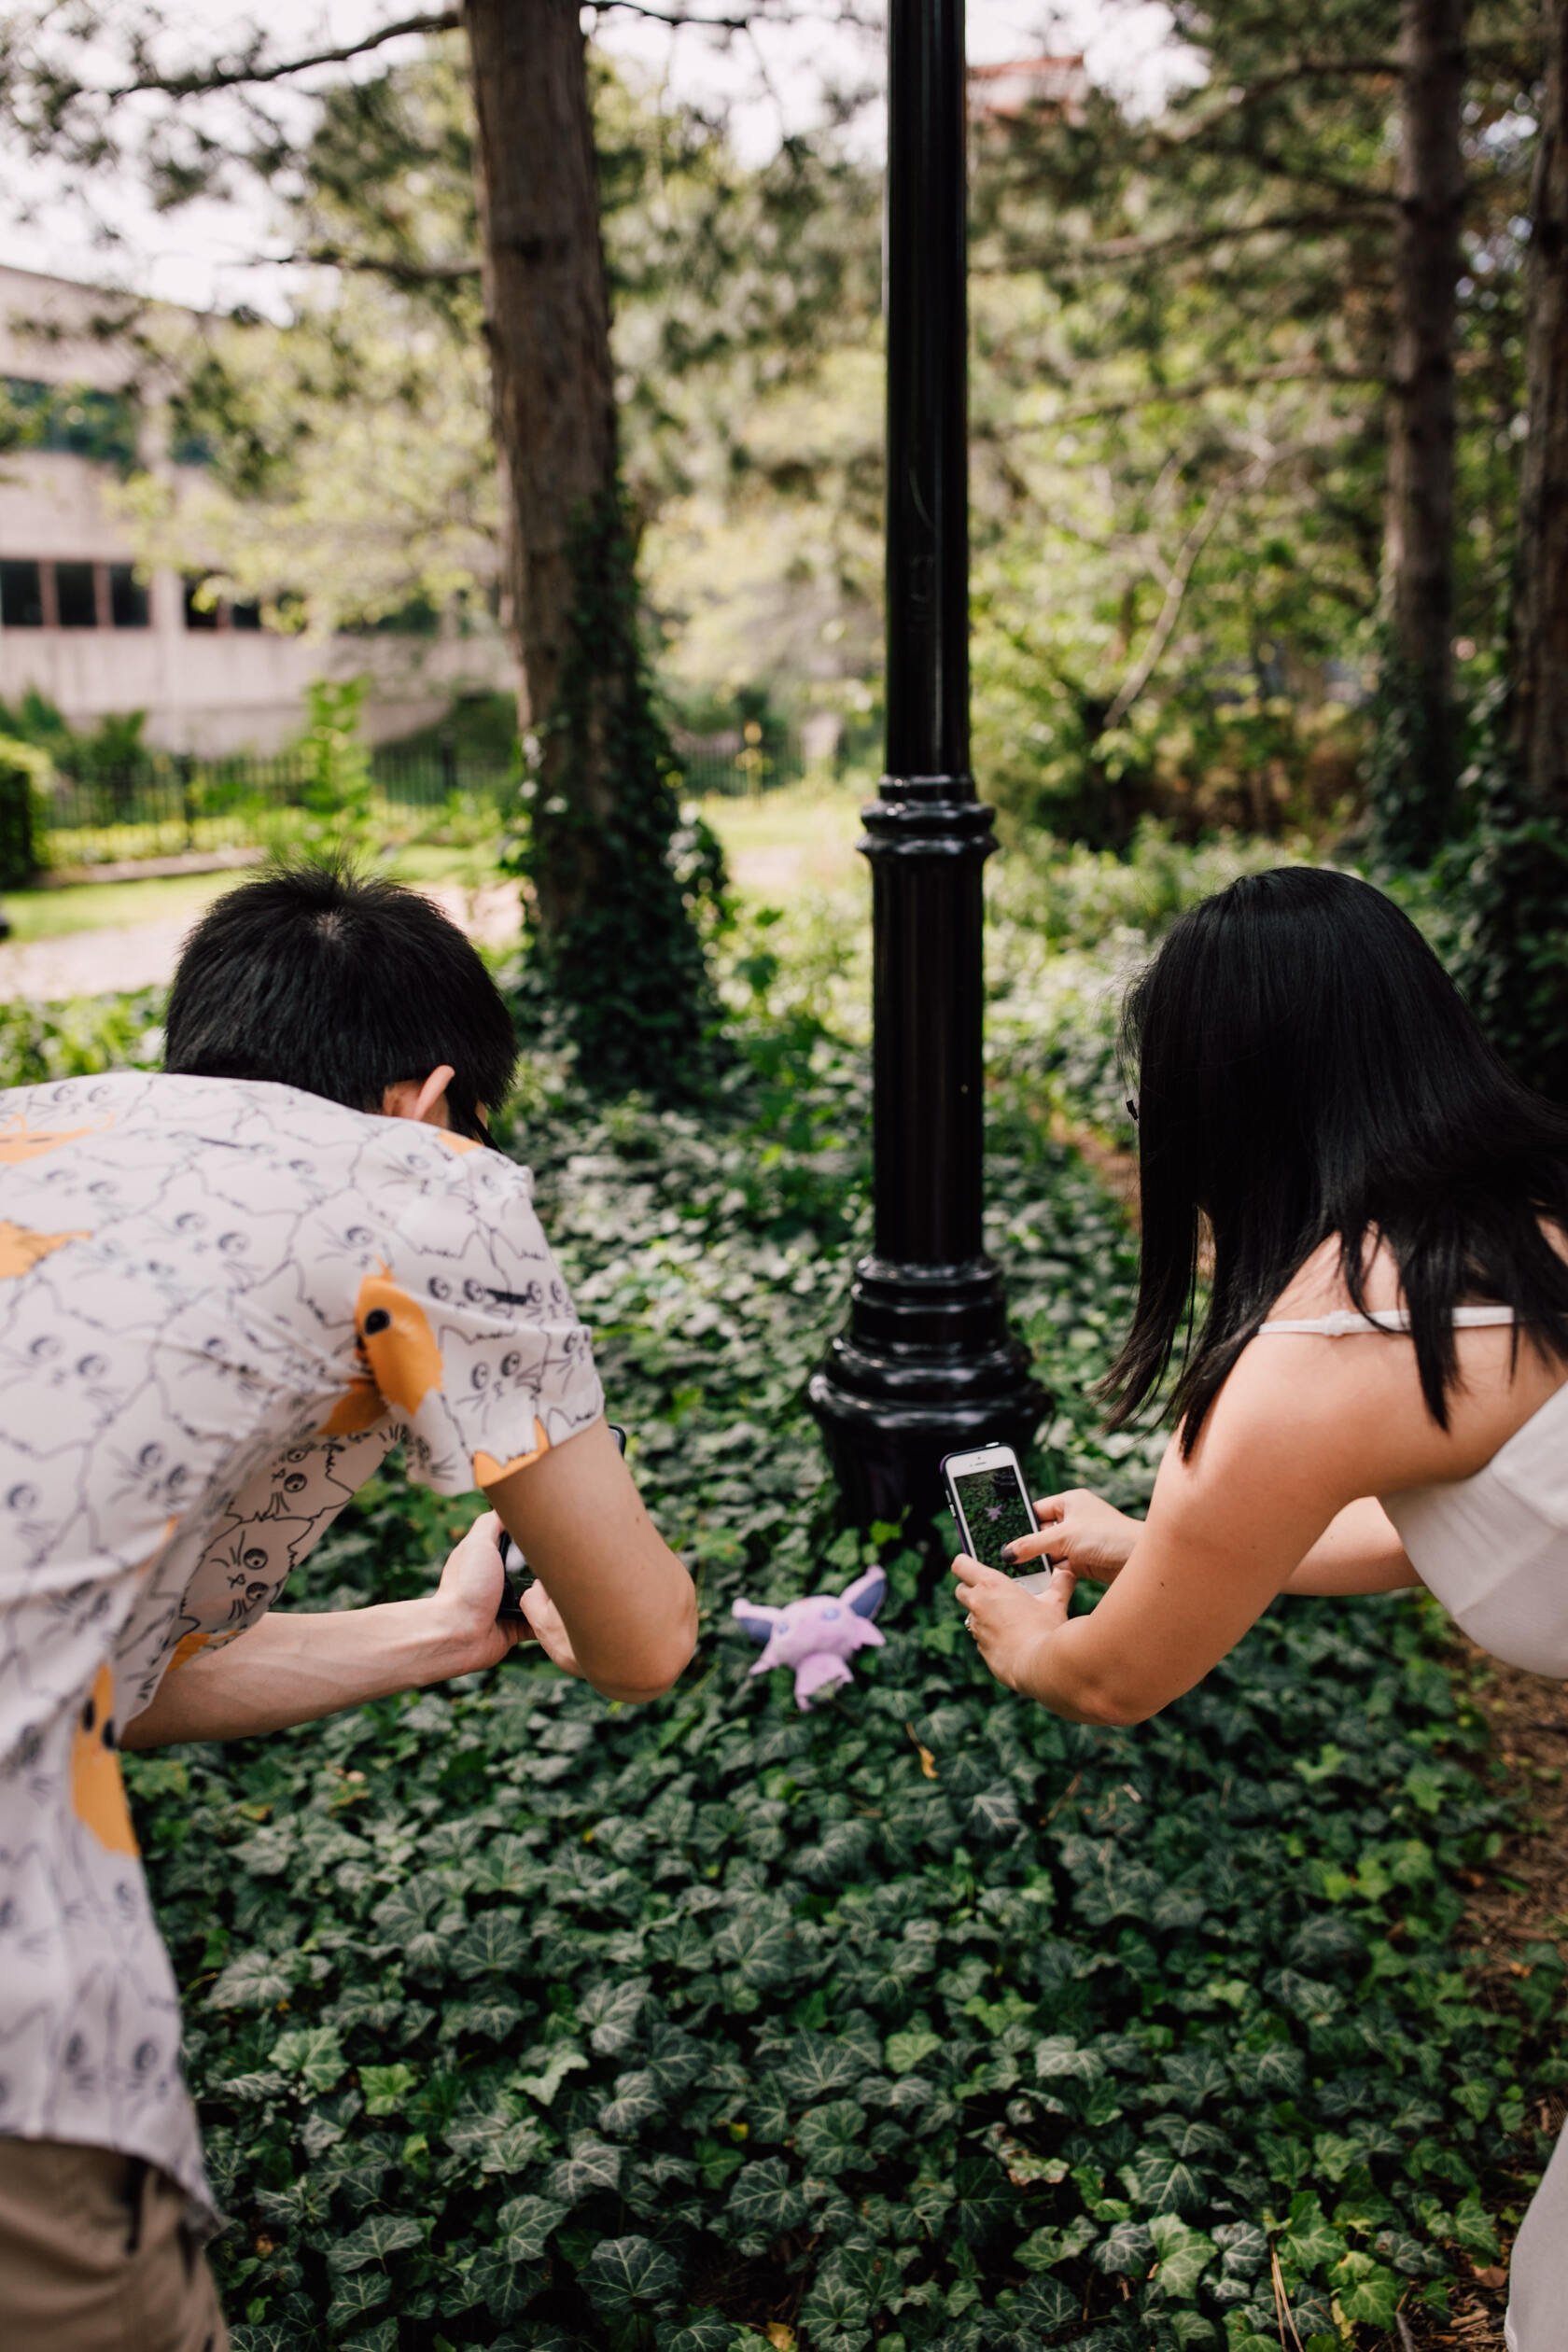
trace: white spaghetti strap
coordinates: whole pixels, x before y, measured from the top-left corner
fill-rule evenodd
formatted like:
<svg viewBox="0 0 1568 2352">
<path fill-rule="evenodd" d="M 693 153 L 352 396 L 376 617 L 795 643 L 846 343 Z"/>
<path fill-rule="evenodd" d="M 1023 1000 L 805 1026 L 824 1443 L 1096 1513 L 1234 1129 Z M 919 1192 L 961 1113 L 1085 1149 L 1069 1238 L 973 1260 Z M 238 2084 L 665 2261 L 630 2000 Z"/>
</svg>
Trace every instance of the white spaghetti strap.
<svg viewBox="0 0 1568 2352">
<path fill-rule="evenodd" d="M 1281 1319 L 1260 1324 L 1258 1335 L 1307 1334 L 1335 1338 L 1372 1331 L 1399 1334 L 1409 1331 L 1409 1317 L 1407 1309 L 1369 1310 L 1365 1315 L 1352 1310 L 1337 1310 L 1325 1317 L 1314 1319 Z M 1497 1327 L 1512 1324 L 1516 1318 L 1513 1308 L 1502 1305 L 1457 1307 L 1451 1318 L 1456 1328 Z"/>
</svg>

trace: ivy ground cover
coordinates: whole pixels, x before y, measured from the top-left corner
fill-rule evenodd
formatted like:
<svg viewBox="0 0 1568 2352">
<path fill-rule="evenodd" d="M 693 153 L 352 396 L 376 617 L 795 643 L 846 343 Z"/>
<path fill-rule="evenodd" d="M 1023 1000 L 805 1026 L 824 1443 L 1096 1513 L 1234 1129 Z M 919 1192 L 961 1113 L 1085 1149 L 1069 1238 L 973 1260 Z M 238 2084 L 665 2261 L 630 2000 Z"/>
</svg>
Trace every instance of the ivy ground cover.
<svg viewBox="0 0 1568 2352">
<path fill-rule="evenodd" d="M 594 1111 L 540 1065 L 518 1123 L 651 1503 L 701 1576 L 703 1640 L 689 1676 L 654 1708 L 612 1708 L 535 1660 L 258 1743 L 131 1759 L 138 1817 L 188 2007 L 189 2059 L 231 2228 L 216 2252 L 239 2352 L 433 2352 L 467 2346 L 671 2352 L 1022 2347 L 1371 2347 L 1443 2304 L 1453 2272 L 1491 2259 L 1520 2203 L 1525 2094 L 1540 2086 L 1555 1979 L 1544 1959 L 1508 2015 L 1482 2001 L 1456 1960 L 1457 1873 L 1485 1859 L 1505 1815 L 1474 1770 L 1482 1732 L 1443 1662 L 1435 1623 L 1406 1601 L 1281 1604 L 1201 1692 L 1129 1733 L 1066 1727 L 1002 1692 L 978 1667 L 947 1593 L 888 1534 L 833 1537 L 802 1382 L 837 1316 L 861 1214 L 866 1113 L 858 1056 L 795 1003 L 765 936 L 748 945 L 742 1071 L 703 1117 Z M 1001 1008 L 1015 1052 L 993 1099 L 992 1203 L 1020 1317 L 1059 1404 L 1040 1475 L 1139 1501 L 1156 1445 L 1101 1445 L 1085 1393 L 1126 1307 L 1131 1263 L 1119 1211 L 1038 1116 L 1049 1073 L 1071 1059 L 1043 1001 Z M 776 1601 L 852 1574 L 873 1540 L 891 1561 L 887 1644 L 833 1706 L 805 1716 L 728 1620 L 735 1594 Z M 300 1606 L 422 1591 L 462 1514 L 390 1478 L 374 1486 L 302 1573 Z M 5 1041 L 17 1073 L 151 1049 L 145 1005 L 45 1031 L 15 1015 Z"/>
</svg>

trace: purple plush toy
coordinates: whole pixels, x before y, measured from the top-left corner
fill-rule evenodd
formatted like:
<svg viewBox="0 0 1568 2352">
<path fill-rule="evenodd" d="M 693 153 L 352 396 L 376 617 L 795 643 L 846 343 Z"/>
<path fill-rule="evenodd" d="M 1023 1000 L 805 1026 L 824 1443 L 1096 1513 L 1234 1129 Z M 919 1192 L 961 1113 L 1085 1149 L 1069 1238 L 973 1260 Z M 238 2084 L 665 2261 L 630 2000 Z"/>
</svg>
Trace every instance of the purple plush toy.
<svg viewBox="0 0 1568 2352">
<path fill-rule="evenodd" d="M 732 1612 L 752 1639 L 766 1645 L 750 1673 L 756 1675 L 781 1665 L 794 1668 L 796 1703 L 805 1711 L 821 1693 L 852 1679 L 847 1659 L 864 1645 L 884 1645 L 885 1638 L 872 1622 L 885 1597 L 888 1578 L 880 1568 L 873 1568 L 855 1580 L 838 1596 L 817 1594 L 773 1609 L 736 1599 Z"/>
</svg>

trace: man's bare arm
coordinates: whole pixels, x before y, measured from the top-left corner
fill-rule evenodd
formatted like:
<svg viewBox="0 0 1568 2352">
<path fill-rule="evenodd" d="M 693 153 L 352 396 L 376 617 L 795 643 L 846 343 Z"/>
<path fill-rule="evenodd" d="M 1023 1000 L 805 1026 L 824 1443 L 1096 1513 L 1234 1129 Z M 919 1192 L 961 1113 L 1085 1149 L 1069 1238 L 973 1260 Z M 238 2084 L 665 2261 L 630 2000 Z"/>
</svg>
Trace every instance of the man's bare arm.
<svg viewBox="0 0 1568 2352">
<path fill-rule="evenodd" d="M 691 1659 L 696 1633 L 696 1603 L 691 1575 L 655 1530 L 605 1421 L 601 1420 L 488 1490 L 488 1498 L 528 1561 L 564 1629 L 570 1665 L 606 1697 L 640 1701 L 659 1696 L 674 1683 Z M 545 1622 L 536 1618 L 537 1631 L 556 1654 Z"/>
<path fill-rule="evenodd" d="M 166 1673 L 149 1705 L 125 1725 L 121 1744 L 133 1751 L 179 1743 L 254 1736 L 325 1716 L 369 1701 L 494 1665 L 522 1635 L 522 1628 L 495 1623 L 504 1582 L 498 1548 L 499 1523 L 486 1513 L 452 1552 L 435 1592 L 414 1600 L 336 1612 L 271 1611 L 246 1631 Z"/>
</svg>

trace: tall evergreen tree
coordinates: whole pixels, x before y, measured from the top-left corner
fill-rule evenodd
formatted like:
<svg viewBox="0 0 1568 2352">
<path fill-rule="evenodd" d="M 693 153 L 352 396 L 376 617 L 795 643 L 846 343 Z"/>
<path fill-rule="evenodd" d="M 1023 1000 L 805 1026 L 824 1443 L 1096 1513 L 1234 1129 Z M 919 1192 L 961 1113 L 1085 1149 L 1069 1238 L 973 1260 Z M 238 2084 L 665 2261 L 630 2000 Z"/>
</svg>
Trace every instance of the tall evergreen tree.
<svg viewBox="0 0 1568 2352">
<path fill-rule="evenodd" d="M 1393 315 L 1386 507 L 1386 599 L 1382 733 L 1375 767 L 1374 835 L 1379 853 L 1395 863 L 1425 863 L 1435 851 L 1448 826 L 1457 769 L 1453 681 L 1457 301 L 1465 186 L 1462 141 L 1466 0 L 1402 0 L 1400 35 L 1399 170 L 1392 296 Z"/>
</svg>

